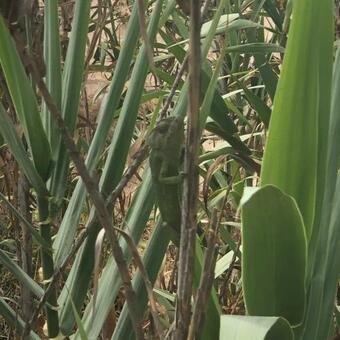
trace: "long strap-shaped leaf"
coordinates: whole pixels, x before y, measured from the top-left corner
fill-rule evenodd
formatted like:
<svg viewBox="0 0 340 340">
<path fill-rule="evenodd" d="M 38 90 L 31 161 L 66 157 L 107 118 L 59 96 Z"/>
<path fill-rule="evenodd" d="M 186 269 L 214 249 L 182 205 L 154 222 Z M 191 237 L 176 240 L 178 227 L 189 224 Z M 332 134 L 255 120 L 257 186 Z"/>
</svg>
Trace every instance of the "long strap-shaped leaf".
<svg viewBox="0 0 340 340">
<path fill-rule="evenodd" d="M 44 182 L 36 168 L 30 159 L 17 133 L 2 104 L 0 102 L 0 118 L 1 122 L 0 127 L 0 132 L 8 146 L 11 152 L 18 163 L 21 169 L 24 173 L 38 194 L 45 196 L 49 196 Z"/>
<path fill-rule="evenodd" d="M 131 81 L 120 115 L 111 144 L 109 154 L 105 164 L 100 184 L 103 192 L 107 194 L 117 185 L 122 175 L 134 130 L 140 101 L 143 92 L 145 79 L 148 71 L 148 65 L 145 50 L 146 49 L 142 48 L 137 58 L 131 77 Z M 96 236 L 101 226 L 96 225 L 94 231 L 87 237 L 85 248 L 86 252 L 81 254 L 82 258 L 81 263 L 77 269 L 78 275 L 83 271 L 83 267 L 89 268 L 88 263 L 88 257 L 93 255 L 93 249 Z M 162 6 L 162 0 L 159 0 L 154 8 L 148 29 L 150 41 L 153 41 L 156 34 L 160 17 L 160 13 Z M 91 273 L 87 272 L 87 279 L 82 283 L 87 286 L 89 282 Z M 85 296 L 85 291 L 83 291 L 83 296 L 78 299 L 75 303 L 81 304 Z M 137 233 L 138 237 L 136 240 L 134 233 L 132 236 L 137 244 L 141 235 Z M 69 323 L 70 318 L 67 313 L 64 318 L 65 322 Z M 138 29 L 138 18 L 136 13 L 136 20 L 134 29 Z M 79 282 L 74 282 L 75 288 L 78 289 Z M 118 277 L 114 277 L 114 281 L 118 281 Z M 69 303 L 66 309 L 70 310 Z M 93 218 L 91 222 L 97 223 Z M 91 212 L 91 217 L 95 216 Z"/>
<path fill-rule="evenodd" d="M 40 298 L 44 295 L 44 290 L 25 272 L 10 258 L 8 257 L 4 251 L 0 249 L 0 262 L 21 282 L 37 297 Z"/>
<path fill-rule="evenodd" d="M 332 317 L 334 300 L 336 292 L 339 275 L 340 223 L 339 208 L 340 186 L 338 171 L 339 165 L 340 146 L 339 142 L 340 136 L 340 98 L 339 94 L 340 86 L 340 50 L 338 49 L 335 61 L 333 83 L 331 107 L 331 116 L 329 134 L 329 145 L 327 165 L 328 165 L 323 205 L 321 222 L 318 235 L 315 231 L 315 254 L 313 262 L 314 264 L 309 294 L 309 301 L 304 329 L 302 333 L 305 339 L 321 339 L 327 337 L 330 327 L 330 321 Z"/>
<path fill-rule="evenodd" d="M 48 243 L 38 232 L 30 222 L 14 207 L 2 193 L 0 193 L 0 201 L 4 202 L 8 208 L 25 226 L 30 232 L 35 240 L 40 246 L 44 247 L 48 250 L 53 251 L 49 248 L 51 248 Z"/>
<path fill-rule="evenodd" d="M 320 158 L 318 148 L 324 141 L 324 132 L 320 128 L 328 130 L 329 106 L 323 108 L 321 117 L 319 106 L 325 96 L 329 98 L 331 75 L 331 69 L 327 66 L 321 70 L 321 59 L 330 62 L 329 58 L 322 59 L 322 54 L 328 57 L 333 39 L 331 30 L 325 30 L 319 31 L 319 25 L 314 24 L 325 17 L 320 14 L 324 11 L 329 11 L 330 0 L 321 2 L 317 0 L 300 0 L 294 2 L 292 22 L 282 69 L 281 77 L 275 97 L 268 138 L 264 156 L 261 178 L 261 184 L 274 184 L 286 193 L 292 195 L 296 200 L 303 216 L 308 238 L 311 238 L 317 200 L 317 190 L 318 178 L 324 176 L 324 172 L 318 162 Z M 321 76 L 322 72 L 326 73 Z"/>
<path fill-rule="evenodd" d="M 86 159 L 86 165 L 91 174 L 94 170 L 103 149 L 114 117 L 115 111 L 119 103 L 121 96 L 130 68 L 130 64 L 132 60 L 139 34 L 137 7 L 135 5 L 132 12 L 127 29 L 127 35 L 125 38 L 123 46 L 120 52 L 119 57 L 111 85 L 100 110 L 99 116 L 100 116 L 98 125 Z M 55 260 L 57 265 L 63 261 L 69 252 L 74 238 L 86 195 L 86 191 L 83 183 L 80 179 L 75 188 L 62 221 L 61 225 L 53 246 L 55 250 Z"/>
<path fill-rule="evenodd" d="M 6 302 L 1 296 L 0 298 L 0 313 L 4 318 L 7 322 L 9 324 L 20 334 L 24 331 L 25 324 L 24 322 L 18 315 Z M 37 334 L 32 331 L 31 331 L 27 338 L 33 340 L 39 340 L 40 338 Z"/>
<path fill-rule="evenodd" d="M 62 97 L 61 110 L 65 123 L 72 135 L 74 131 L 78 112 L 80 93 L 83 77 L 85 58 L 85 52 L 90 15 L 90 10 L 91 0 L 77 0 L 75 4 L 75 14 L 72 25 L 72 29 L 63 72 L 62 89 Z M 63 198 L 68 174 L 69 158 L 65 145 L 61 141 L 61 137 L 59 136 L 57 144 L 53 146 L 56 154 L 56 164 L 51 183 L 51 194 L 56 197 L 57 201 Z"/>
<path fill-rule="evenodd" d="M 58 0 L 50 0 L 45 3 L 44 28 L 44 59 L 46 66 L 46 75 L 45 77 L 46 85 L 58 108 L 60 109 L 61 105 L 61 58 L 60 43 L 59 39 L 60 35 L 59 29 Z M 56 128 L 52 117 L 45 104 L 43 102 L 42 113 L 42 117 L 45 130 L 51 146 L 52 156 L 55 160 L 57 155 L 56 153 L 59 148 L 58 132 Z"/>
<path fill-rule="evenodd" d="M 51 161 L 51 155 L 49 143 L 46 136 L 38 109 L 38 105 L 34 91 L 28 79 L 21 61 L 12 39 L 7 29 L 3 19 L 0 15 L 0 62 L 12 99 L 19 120 L 23 127 L 24 131 L 37 172 L 45 182 L 49 176 Z"/>
</svg>

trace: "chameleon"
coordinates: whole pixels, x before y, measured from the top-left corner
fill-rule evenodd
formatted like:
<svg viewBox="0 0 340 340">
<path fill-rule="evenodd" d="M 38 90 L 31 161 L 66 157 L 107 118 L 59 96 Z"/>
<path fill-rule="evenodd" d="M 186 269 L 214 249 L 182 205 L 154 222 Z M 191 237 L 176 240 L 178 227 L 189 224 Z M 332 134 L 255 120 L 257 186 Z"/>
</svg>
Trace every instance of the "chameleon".
<svg viewBox="0 0 340 340">
<path fill-rule="evenodd" d="M 163 222 L 163 225 L 170 228 L 172 241 L 178 246 L 179 245 L 181 218 L 181 206 L 180 202 L 181 190 L 181 185 L 183 173 L 179 171 L 184 140 L 184 122 L 182 117 L 169 117 L 160 120 L 151 133 L 148 141 L 150 148 L 150 155 L 149 160 L 153 184 L 155 188 L 156 195 L 156 199 Z"/>
</svg>

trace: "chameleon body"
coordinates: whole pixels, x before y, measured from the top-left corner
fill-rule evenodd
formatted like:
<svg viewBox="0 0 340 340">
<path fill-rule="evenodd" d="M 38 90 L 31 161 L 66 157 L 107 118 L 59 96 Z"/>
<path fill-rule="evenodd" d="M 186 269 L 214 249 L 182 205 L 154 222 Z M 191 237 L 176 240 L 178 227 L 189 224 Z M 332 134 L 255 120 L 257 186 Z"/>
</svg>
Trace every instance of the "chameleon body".
<svg viewBox="0 0 340 340">
<path fill-rule="evenodd" d="M 179 117 L 169 117 L 160 121 L 153 130 L 149 138 L 149 143 L 151 150 L 149 159 L 153 183 L 155 189 L 157 202 L 164 225 L 171 229 L 172 240 L 177 246 L 179 243 L 181 216 L 180 198 L 181 192 L 181 181 L 182 177 L 179 171 L 181 159 L 181 153 L 184 141 L 184 125 L 183 118 Z"/>
</svg>

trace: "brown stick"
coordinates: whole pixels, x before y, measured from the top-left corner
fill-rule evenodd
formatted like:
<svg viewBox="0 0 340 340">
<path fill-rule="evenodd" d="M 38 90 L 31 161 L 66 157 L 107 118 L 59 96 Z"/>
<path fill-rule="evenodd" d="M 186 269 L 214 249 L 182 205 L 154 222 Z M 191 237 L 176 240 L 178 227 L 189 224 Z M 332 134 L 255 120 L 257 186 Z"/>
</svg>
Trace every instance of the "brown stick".
<svg viewBox="0 0 340 340">
<path fill-rule="evenodd" d="M 174 339 L 179 340 L 183 340 L 187 339 L 191 316 L 191 300 L 194 269 L 195 244 L 197 220 L 198 173 L 198 150 L 200 137 L 199 132 L 200 84 L 200 70 L 201 72 L 200 57 L 201 52 L 200 45 L 200 35 L 201 19 L 200 6 L 198 6 L 196 0 L 190 0 L 190 38 L 189 61 L 189 100 L 188 129 L 186 141 L 186 154 L 184 168 L 187 175 L 184 180 L 182 214 L 181 237 L 180 246 L 178 288 L 176 310 L 176 325 L 174 335 Z"/>
</svg>

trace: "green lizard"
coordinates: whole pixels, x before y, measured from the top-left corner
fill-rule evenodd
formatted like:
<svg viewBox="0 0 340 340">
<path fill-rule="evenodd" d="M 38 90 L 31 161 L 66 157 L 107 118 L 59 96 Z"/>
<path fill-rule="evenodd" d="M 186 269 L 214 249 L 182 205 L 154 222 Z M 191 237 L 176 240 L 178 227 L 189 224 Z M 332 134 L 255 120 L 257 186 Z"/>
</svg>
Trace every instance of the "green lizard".
<svg viewBox="0 0 340 340">
<path fill-rule="evenodd" d="M 181 219 L 180 197 L 181 193 L 181 181 L 183 176 L 179 173 L 181 153 L 184 141 L 184 123 L 182 117 L 168 117 L 160 121 L 153 130 L 148 141 L 151 148 L 149 161 L 152 175 L 153 183 L 155 187 L 157 202 L 163 222 L 167 226 L 171 227 L 172 240 L 178 247 L 179 243 Z"/>
</svg>

